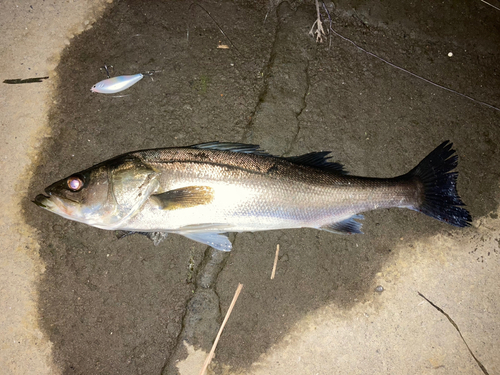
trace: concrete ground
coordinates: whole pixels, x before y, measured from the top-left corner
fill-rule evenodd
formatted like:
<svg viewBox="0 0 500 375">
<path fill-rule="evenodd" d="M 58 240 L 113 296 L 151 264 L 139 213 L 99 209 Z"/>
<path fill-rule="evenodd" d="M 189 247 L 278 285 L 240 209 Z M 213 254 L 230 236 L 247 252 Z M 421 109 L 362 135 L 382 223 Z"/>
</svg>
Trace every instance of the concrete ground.
<svg viewBox="0 0 500 375">
<path fill-rule="evenodd" d="M 457 1 L 452 3 L 388 1 L 380 4 L 352 1 L 327 2 L 333 29 L 359 46 L 331 32 L 321 44 L 308 35 L 317 15 L 313 2 L 287 4 L 211 1 L 200 3 L 224 29 L 229 42 L 203 8 L 180 1 L 84 1 L 32 3 L 23 0 L 0 3 L 0 81 L 49 76 L 39 83 L 5 84 L 1 88 L 1 158 L 0 367 L 5 374 L 198 374 L 239 282 L 245 285 L 219 342 L 209 374 L 491 374 L 500 373 L 500 230 L 499 217 L 500 67 L 500 10 L 499 2 Z M 117 240 L 114 234 L 60 218 L 35 206 L 30 201 L 52 182 L 121 153 L 144 148 L 179 146 L 215 140 L 256 143 L 274 154 L 288 156 L 329 149 L 351 174 L 386 178 L 405 173 L 444 140 L 451 139 L 459 156 L 458 191 L 473 216 L 473 226 L 459 230 L 415 212 L 395 209 L 366 213 L 362 235 L 342 236 L 307 229 L 232 235 L 233 251 L 227 256 L 174 234 L 157 247 L 139 235 Z M 105 76 L 98 69 L 105 63 L 113 66 L 115 75 L 155 70 L 159 72 L 116 97 L 94 94 L 88 89 Z M 443 89 L 387 64 L 364 51 L 372 53 L 450 90 Z M 270 278 L 276 245 L 281 247 L 275 279 Z"/>
</svg>

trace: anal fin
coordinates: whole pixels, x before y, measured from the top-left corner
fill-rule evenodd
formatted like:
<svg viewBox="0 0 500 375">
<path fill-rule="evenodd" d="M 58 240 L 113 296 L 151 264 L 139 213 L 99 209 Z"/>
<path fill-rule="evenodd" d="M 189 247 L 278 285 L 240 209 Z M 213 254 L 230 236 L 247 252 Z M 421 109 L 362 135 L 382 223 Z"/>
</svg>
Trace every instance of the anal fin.
<svg viewBox="0 0 500 375">
<path fill-rule="evenodd" d="M 361 230 L 362 224 L 356 221 L 356 219 L 360 220 L 364 219 L 363 215 L 354 215 L 344 220 L 337 222 L 318 228 L 319 229 L 327 231 L 332 233 L 343 234 L 360 234 L 364 233 Z"/>
</svg>

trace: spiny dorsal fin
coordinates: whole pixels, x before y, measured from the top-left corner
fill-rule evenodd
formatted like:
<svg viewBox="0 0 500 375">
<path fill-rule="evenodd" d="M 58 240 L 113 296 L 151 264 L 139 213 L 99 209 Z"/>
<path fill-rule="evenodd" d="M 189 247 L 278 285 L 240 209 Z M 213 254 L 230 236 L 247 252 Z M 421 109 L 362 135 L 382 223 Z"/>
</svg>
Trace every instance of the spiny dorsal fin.
<svg viewBox="0 0 500 375">
<path fill-rule="evenodd" d="M 241 153 L 253 154 L 267 156 L 271 156 L 270 154 L 260 149 L 260 145 L 238 143 L 224 142 L 219 142 L 215 141 L 217 142 L 212 142 L 193 145 L 188 147 L 199 149 L 206 149 L 222 151 L 227 151 Z"/>
<path fill-rule="evenodd" d="M 160 209 L 167 210 L 172 210 L 193 207 L 210 203 L 213 199 L 214 195 L 213 188 L 206 186 L 190 186 L 181 188 L 150 196 L 151 201 L 155 203 Z"/>
<path fill-rule="evenodd" d="M 332 157 L 327 156 L 331 153 L 328 150 L 323 152 L 313 152 L 302 155 L 297 156 L 287 157 L 285 159 L 293 163 L 298 164 L 305 166 L 310 166 L 337 173 L 342 175 L 346 175 L 348 173 L 343 169 L 343 165 L 339 163 L 331 162 L 328 160 Z"/>
</svg>

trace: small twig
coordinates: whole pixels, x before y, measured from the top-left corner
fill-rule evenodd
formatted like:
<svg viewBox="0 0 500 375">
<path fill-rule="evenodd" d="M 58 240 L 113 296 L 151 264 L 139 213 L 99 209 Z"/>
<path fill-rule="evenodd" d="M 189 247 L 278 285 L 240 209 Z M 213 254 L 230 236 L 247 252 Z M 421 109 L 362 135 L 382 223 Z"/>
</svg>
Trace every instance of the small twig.
<svg viewBox="0 0 500 375">
<path fill-rule="evenodd" d="M 270 2 L 269 5 L 270 5 L 266 14 L 264 20 L 263 24 L 265 24 L 268 17 L 272 10 L 273 12 L 274 8 L 272 5 L 272 2 Z"/>
<path fill-rule="evenodd" d="M 449 315 L 419 292 L 418 293 L 418 294 L 436 309 L 445 316 L 454 327 L 456 329 L 467 348 L 474 359 L 485 375 L 489 375 L 489 374 L 486 369 L 473 353 L 462 335 L 462 334 L 457 325 Z"/>
<path fill-rule="evenodd" d="M 203 11 L 207 13 L 207 14 L 212 20 L 216 25 L 225 38 L 227 38 L 227 39 L 237 52 L 241 55 L 240 51 L 238 49 L 229 37 L 223 30 L 221 27 L 214 18 L 209 11 L 204 8 L 204 7 L 197 3 L 192 3 L 188 9 L 189 10 L 191 10 L 192 7 L 196 5 L 202 9 Z M 187 37 L 189 41 L 189 24 L 188 26 Z"/>
<path fill-rule="evenodd" d="M 482 2 L 494 8 L 495 8 L 495 9 L 500 11 L 500 8 L 497 7 L 489 3 L 484 0 L 481 0 Z"/>
<path fill-rule="evenodd" d="M 278 258 L 279 252 L 279 244 L 277 244 L 277 246 L 275 256 L 272 272 L 271 276 L 271 280 L 273 280 L 275 276 L 275 273 L 277 265 Z"/>
<path fill-rule="evenodd" d="M 239 283 L 237 288 L 232 301 L 226 314 L 222 324 L 219 330 L 210 352 L 206 359 L 202 368 L 199 375 L 204 375 L 208 367 L 211 362 L 214 355 L 215 350 L 219 340 L 222 332 L 236 302 L 242 289 L 243 284 Z"/>
<path fill-rule="evenodd" d="M 317 18 L 315 22 L 313 24 L 309 32 L 309 35 L 314 36 L 315 34 L 316 38 L 316 42 L 322 43 L 323 41 L 323 37 L 326 36 L 321 19 L 319 4 L 318 0 L 315 0 L 317 14 Z M 316 25 L 316 29 L 315 31 L 315 27 Z"/>
</svg>

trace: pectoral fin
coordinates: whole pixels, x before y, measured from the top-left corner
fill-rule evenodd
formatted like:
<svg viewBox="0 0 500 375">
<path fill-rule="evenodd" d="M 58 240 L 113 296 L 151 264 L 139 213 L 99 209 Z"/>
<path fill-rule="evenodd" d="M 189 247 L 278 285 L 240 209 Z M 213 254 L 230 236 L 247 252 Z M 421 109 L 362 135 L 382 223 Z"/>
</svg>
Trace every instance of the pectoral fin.
<svg viewBox="0 0 500 375">
<path fill-rule="evenodd" d="M 227 252 L 232 250 L 232 245 L 229 239 L 225 233 L 203 233 L 200 232 L 196 233 L 179 233 L 184 236 L 195 241 L 211 246 L 215 249 Z"/>
<path fill-rule="evenodd" d="M 161 209 L 166 210 L 174 210 L 184 208 L 194 207 L 200 205 L 204 205 L 209 203 L 213 200 L 214 192 L 212 188 L 207 186 L 190 186 L 168 191 L 160 194 L 152 195 L 149 199 Z"/>
<path fill-rule="evenodd" d="M 356 219 L 361 220 L 365 218 L 361 215 L 355 215 L 342 221 L 333 223 L 326 226 L 320 227 L 319 229 L 327 231 L 332 233 L 343 234 L 360 234 L 364 233 L 361 230 L 362 224 L 356 221 Z"/>
</svg>

